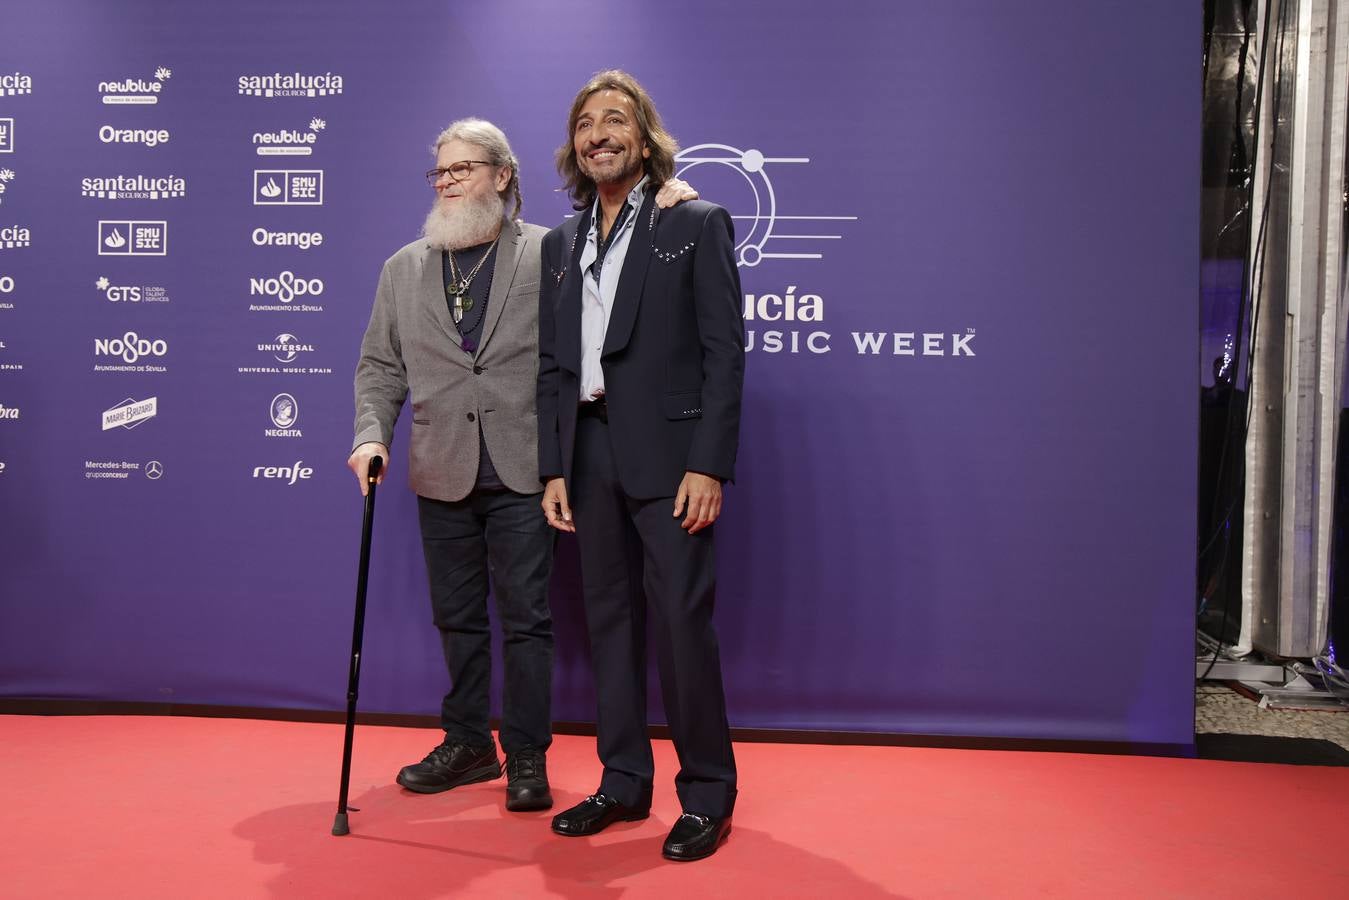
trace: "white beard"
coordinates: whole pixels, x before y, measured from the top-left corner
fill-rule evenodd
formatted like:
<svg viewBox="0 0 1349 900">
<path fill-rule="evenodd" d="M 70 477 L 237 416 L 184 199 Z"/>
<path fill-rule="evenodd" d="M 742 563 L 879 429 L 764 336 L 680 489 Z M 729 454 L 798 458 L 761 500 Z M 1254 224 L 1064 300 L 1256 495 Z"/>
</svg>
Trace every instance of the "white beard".
<svg viewBox="0 0 1349 900">
<path fill-rule="evenodd" d="M 466 198 L 454 208 L 444 208 L 438 196 L 423 223 L 422 236 L 434 247 L 444 250 L 457 250 L 489 242 L 494 238 L 500 229 L 504 213 L 504 201 L 498 193 L 493 192 L 486 198 L 479 200 Z"/>
</svg>

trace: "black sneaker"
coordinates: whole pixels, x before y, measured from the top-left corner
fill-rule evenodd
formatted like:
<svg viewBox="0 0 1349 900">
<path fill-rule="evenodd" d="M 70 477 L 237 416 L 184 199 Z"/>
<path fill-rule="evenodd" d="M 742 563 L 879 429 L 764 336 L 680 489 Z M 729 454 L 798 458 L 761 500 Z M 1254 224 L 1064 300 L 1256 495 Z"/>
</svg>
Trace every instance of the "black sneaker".
<svg viewBox="0 0 1349 900">
<path fill-rule="evenodd" d="M 506 792 L 506 810 L 519 812 L 550 809 L 553 804 L 546 769 L 545 752 L 531 747 L 507 755 L 506 770 L 508 781 Z"/>
<path fill-rule="evenodd" d="M 419 763 L 403 767 L 397 777 L 397 783 L 412 791 L 422 793 L 437 793 L 459 786 L 498 778 L 502 772 L 494 743 L 485 747 L 471 747 L 465 743 L 447 741 L 436 747 Z"/>
</svg>

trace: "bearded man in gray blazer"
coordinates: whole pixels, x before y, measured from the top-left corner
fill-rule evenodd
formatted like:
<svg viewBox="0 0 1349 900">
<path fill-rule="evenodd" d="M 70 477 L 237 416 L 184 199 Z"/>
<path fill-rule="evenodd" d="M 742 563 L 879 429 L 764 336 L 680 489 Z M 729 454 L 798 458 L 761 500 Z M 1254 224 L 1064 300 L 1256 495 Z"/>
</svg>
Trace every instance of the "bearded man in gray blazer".
<svg viewBox="0 0 1349 900">
<path fill-rule="evenodd" d="M 489 726 L 491 665 L 487 596 L 490 583 L 503 633 L 504 689 L 500 742 L 506 754 L 506 808 L 517 812 L 551 807 L 545 755 L 551 743 L 552 629 L 547 597 L 554 534 L 539 513 L 536 401 L 540 240 L 546 229 L 520 221 L 519 165 L 503 132 L 493 124 L 470 117 L 453 123 L 436 138 L 436 166 L 425 174 L 436 195 L 419 239 L 403 247 L 385 262 L 355 376 L 356 414 L 354 448 L 348 461 L 365 493 L 370 460 L 377 455 L 387 462 L 396 419 L 409 392 L 413 411 L 408 481 L 416 494 L 433 611 L 451 681 L 440 712 L 445 739 L 420 762 L 401 769 L 396 781 L 413 792 L 432 793 L 500 777 L 502 768 Z M 698 196 L 676 180 L 661 193 L 662 206 Z"/>
</svg>

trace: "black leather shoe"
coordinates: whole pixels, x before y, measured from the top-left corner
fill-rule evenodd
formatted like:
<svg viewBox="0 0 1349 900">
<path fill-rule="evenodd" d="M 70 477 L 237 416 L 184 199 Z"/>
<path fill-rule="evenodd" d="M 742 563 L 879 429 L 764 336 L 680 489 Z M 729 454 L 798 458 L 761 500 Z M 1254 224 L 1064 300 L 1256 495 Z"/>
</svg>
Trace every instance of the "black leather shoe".
<svg viewBox="0 0 1349 900">
<path fill-rule="evenodd" d="M 569 836 L 581 836 L 597 834 L 615 822 L 626 821 L 638 821 L 648 818 L 650 811 L 650 793 L 644 795 L 644 805 L 631 808 L 600 792 L 588 797 L 579 804 L 555 816 L 552 821 L 552 830 L 556 833 Z"/>
<path fill-rule="evenodd" d="M 550 809 L 553 803 L 546 771 L 546 764 L 544 752 L 531 747 L 507 755 L 506 770 L 508 782 L 506 790 L 506 809 L 518 812 Z"/>
<path fill-rule="evenodd" d="M 711 856 L 727 838 L 731 830 L 731 817 L 718 818 L 685 812 L 676 822 L 663 845 L 662 854 L 667 859 L 678 861 L 692 861 Z"/>
<path fill-rule="evenodd" d="M 462 785 L 495 779 L 501 775 L 501 766 L 494 743 L 484 748 L 472 747 L 463 743 L 446 741 L 435 748 L 419 763 L 403 767 L 397 777 L 397 783 L 412 791 L 422 793 L 437 793 Z"/>
</svg>

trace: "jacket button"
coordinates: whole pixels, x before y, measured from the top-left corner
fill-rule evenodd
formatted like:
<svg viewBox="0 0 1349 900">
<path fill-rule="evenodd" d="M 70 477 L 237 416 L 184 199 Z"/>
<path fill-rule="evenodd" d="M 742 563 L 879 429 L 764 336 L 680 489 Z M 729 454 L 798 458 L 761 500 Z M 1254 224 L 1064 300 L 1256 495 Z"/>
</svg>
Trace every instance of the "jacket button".
<svg viewBox="0 0 1349 900">
<path fill-rule="evenodd" d="M 467 415 L 467 420 L 471 422 L 475 421 L 475 414 L 470 411 Z"/>
<path fill-rule="evenodd" d="M 473 369 L 474 374 L 477 375 L 481 374 L 485 370 L 480 366 L 475 365 Z"/>
</svg>

